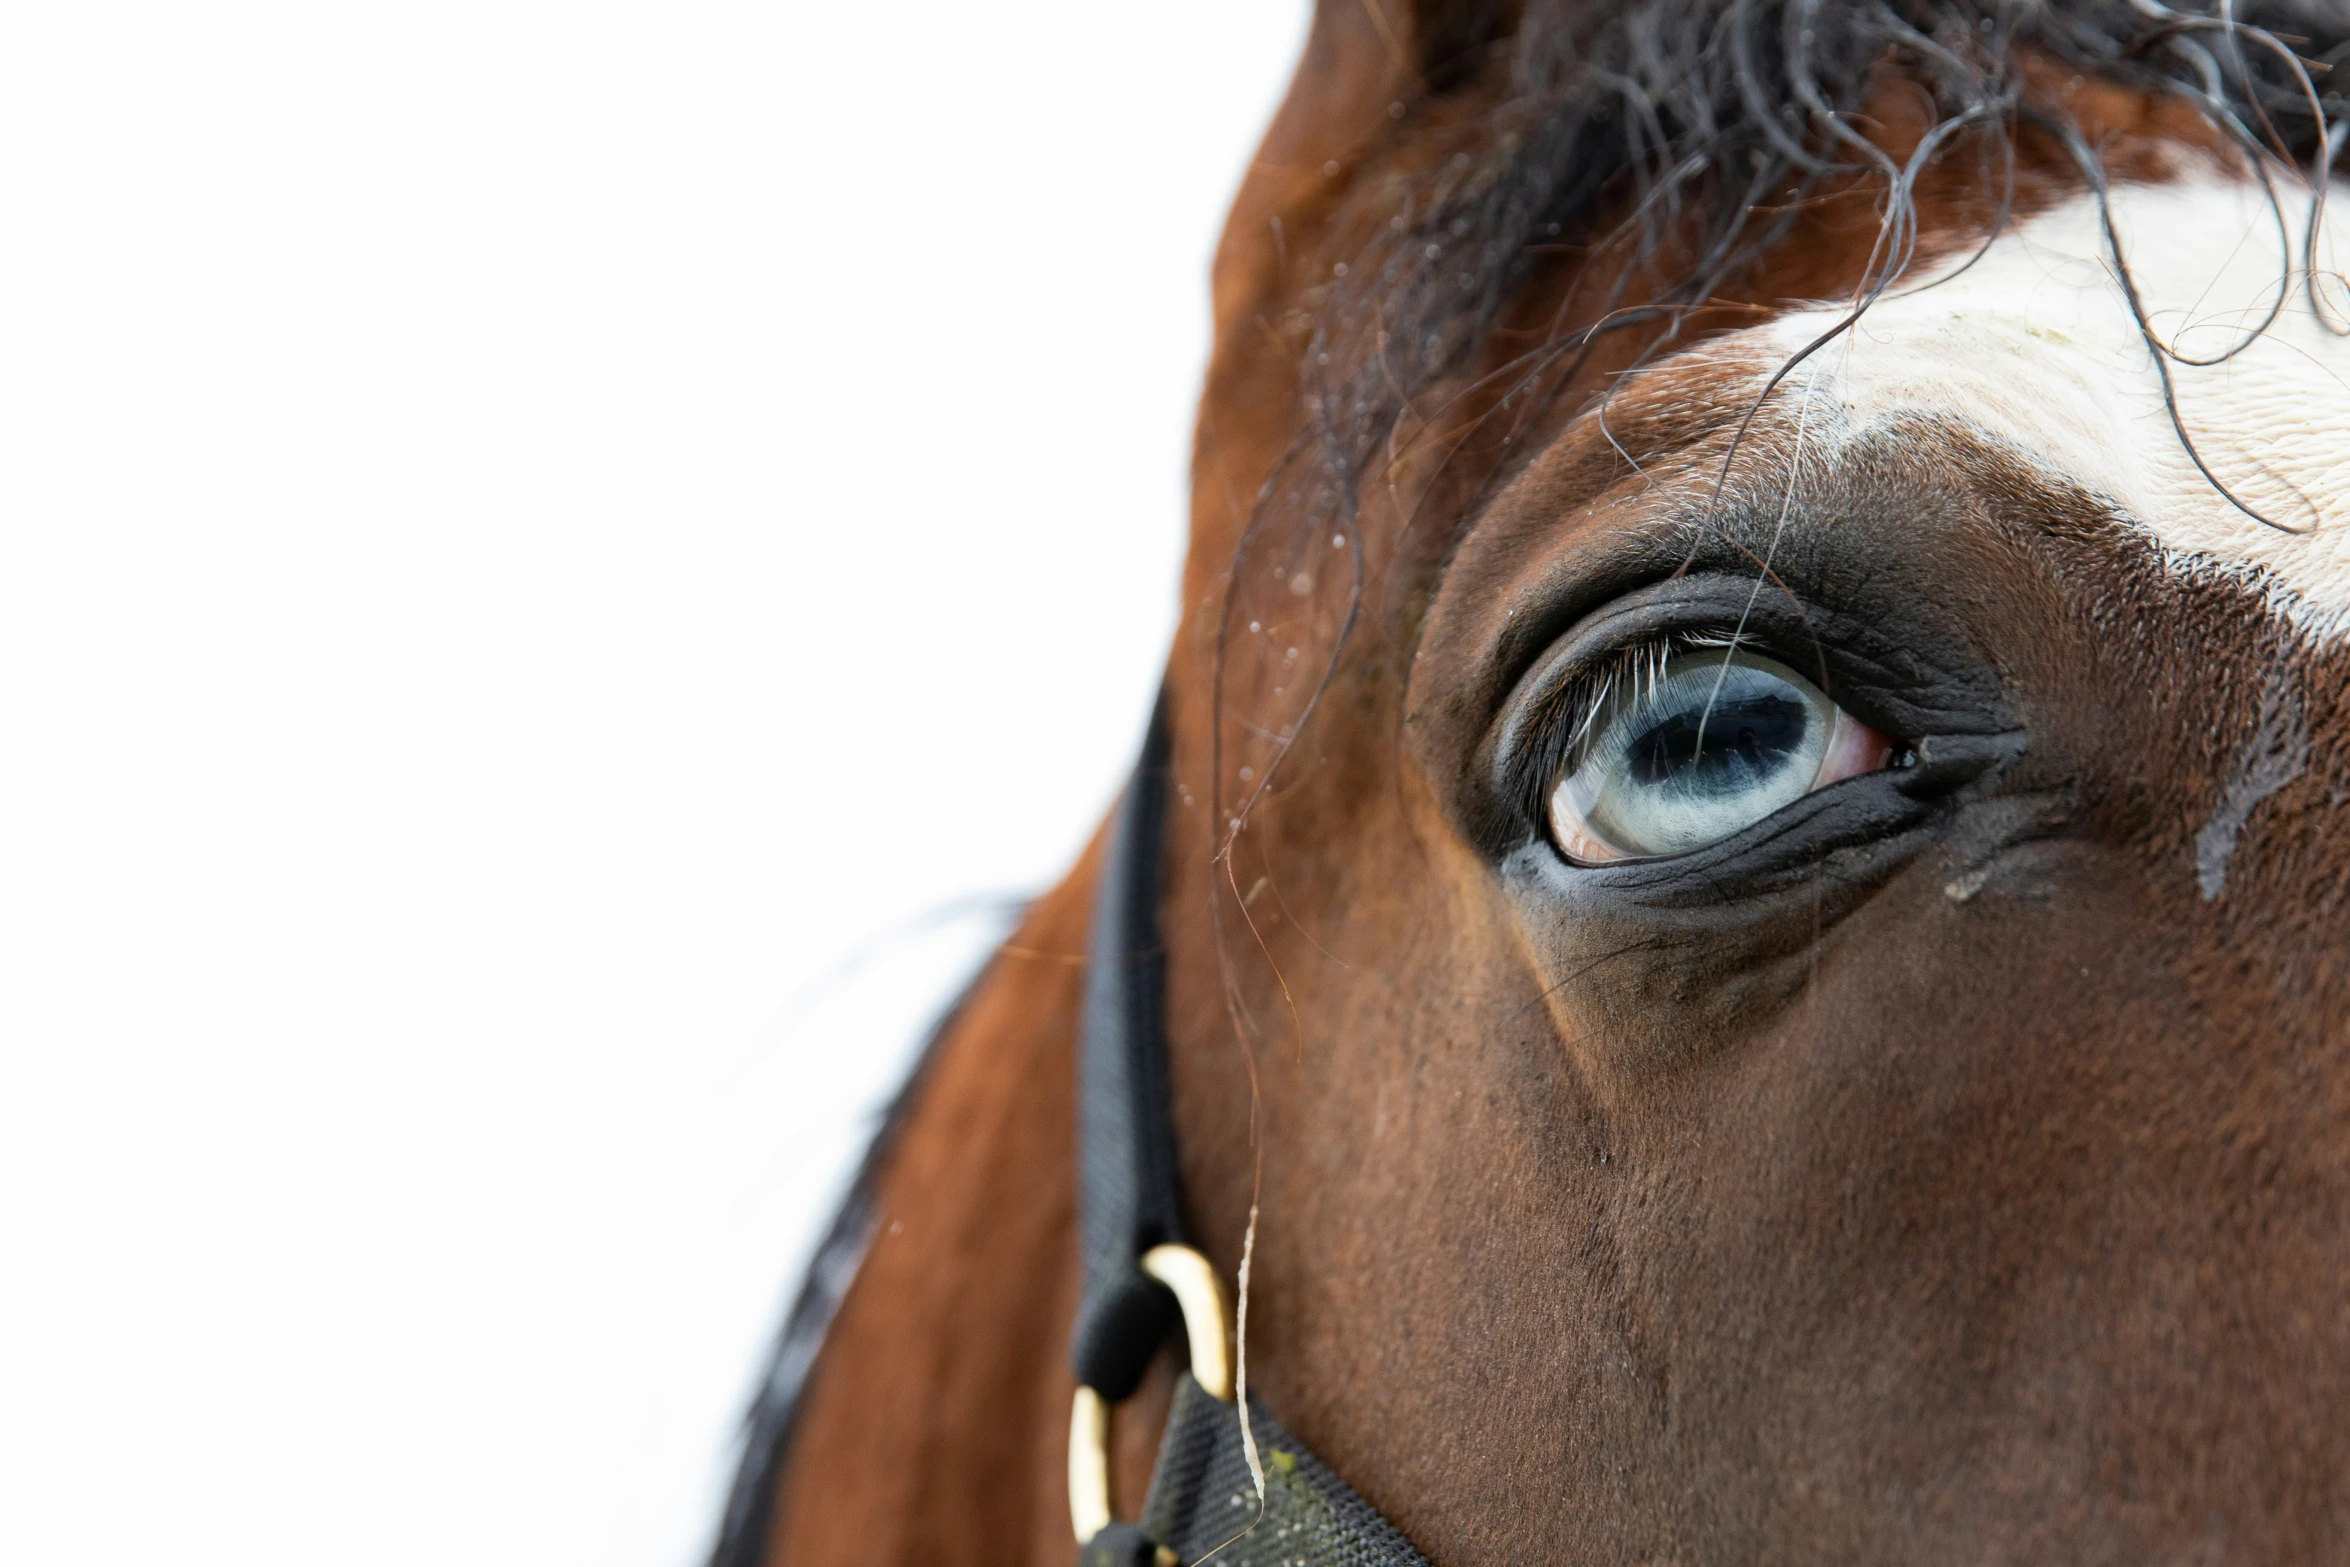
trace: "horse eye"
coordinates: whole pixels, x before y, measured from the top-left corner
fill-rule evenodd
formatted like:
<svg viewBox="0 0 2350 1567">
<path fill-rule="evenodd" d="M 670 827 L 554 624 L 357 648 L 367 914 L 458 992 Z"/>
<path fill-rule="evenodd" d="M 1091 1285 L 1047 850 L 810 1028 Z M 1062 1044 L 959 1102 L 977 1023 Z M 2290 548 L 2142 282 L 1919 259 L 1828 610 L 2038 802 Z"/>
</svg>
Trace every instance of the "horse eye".
<svg viewBox="0 0 2350 1567">
<path fill-rule="evenodd" d="M 1585 864 L 1688 853 L 1718 842 L 1830 783 L 1886 767 L 1895 749 L 1886 737 L 1853 718 L 1804 677 L 1779 662 L 1743 652 L 1698 648 L 1672 654 L 1642 679 L 1622 681 L 1589 717 L 1550 794 L 1549 815 L 1556 846 L 1571 859 Z"/>
</svg>

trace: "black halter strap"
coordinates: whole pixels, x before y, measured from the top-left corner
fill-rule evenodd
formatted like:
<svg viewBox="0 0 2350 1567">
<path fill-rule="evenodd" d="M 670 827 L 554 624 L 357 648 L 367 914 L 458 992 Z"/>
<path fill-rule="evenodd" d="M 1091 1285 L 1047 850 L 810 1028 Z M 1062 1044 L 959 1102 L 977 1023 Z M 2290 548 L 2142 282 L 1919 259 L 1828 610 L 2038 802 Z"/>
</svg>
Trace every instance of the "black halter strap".
<svg viewBox="0 0 2350 1567">
<path fill-rule="evenodd" d="M 1147 1253 L 1184 1243 L 1165 1042 L 1165 956 L 1158 922 L 1170 751 L 1166 694 L 1162 689 L 1138 766 L 1118 813 L 1097 891 L 1080 1028 L 1077 1102 L 1078 1194 L 1084 1285 L 1071 1354 L 1080 1385 L 1111 1405 L 1132 1393 L 1159 1347 L 1184 1318 L 1170 1289 L 1144 1268 Z M 1249 1417 L 1264 1477 L 1263 1509 L 1244 1454 L 1239 1413 L 1188 1373 L 1180 1377 L 1141 1523 L 1110 1522 L 1081 1543 L 1082 1567 L 1189 1567 L 1207 1557 L 1237 1567 L 1424 1567 L 1426 1561 L 1395 1528 L 1305 1450 L 1252 1398 Z"/>
<path fill-rule="evenodd" d="M 1142 754 L 1118 814 L 1096 892 L 1080 1026 L 1077 1134 L 1080 1237 L 1084 1262 L 1084 1292 L 1071 1349 L 1077 1378 L 1113 1403 L 1128 1397 L 1180 1317 L 1172 1293 L 1142 1270 L 1142 1258 L 1154 1245 L 1183 1243 L 1164 1033 L 1164 954 L 1158 918 L 1159 862 L 1164 841 L 1169 757 L 1165 693 L 1154 708 Z"/>
</svg>

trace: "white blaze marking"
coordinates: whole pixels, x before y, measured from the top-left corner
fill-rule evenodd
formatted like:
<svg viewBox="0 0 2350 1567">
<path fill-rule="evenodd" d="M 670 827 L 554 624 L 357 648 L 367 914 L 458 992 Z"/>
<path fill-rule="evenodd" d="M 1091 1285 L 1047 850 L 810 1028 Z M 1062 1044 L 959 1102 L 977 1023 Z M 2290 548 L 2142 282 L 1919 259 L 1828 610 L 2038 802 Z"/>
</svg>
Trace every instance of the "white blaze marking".
<svg viewBox="0 0 2350 1567">
<path fill-rule="evenodd" d="M 2224 365 L 2171 367 L 2181 415 L 2206 464 L 2248 506 L 2299 535 L 2270 529 L 2235 507 L 2195 470 L 2166 413 L 2156 368 L 2130 314 L 2100 231 L 2094 198 L 2086 195 L 2017 226 L 1964 272 L 1878 303 L 1847 338 L 1822 350 L 1821 390 L 1854 432 L 1909 412 L 1961 419 L 2120 506 L 2178 570 L 2267 568 L 2276 606 L 2315 641 L 2350 634 L 2350 340 L 2330 332 L 2310 307 L 2301 260 L 2307 193 L 2281 178 L 2287 225 L 2284 245 L 2260 187 L 2207 174 L 2171 184 L 2118 187 L 2110 198 L 2125 257 L 2157 334 L 2189 357 L 2213 357 L 2261 321 L 2284 279 L 2284 308 L 2267 334 Z M 1840 319 L 1841 308 L 1798 311 L 1745 335 L 1778 363 Z M 2321 245 L 2318 266 L 2342 326 L 2350 306 L 2331 247 Z M 2328 231 L 2350 232 L 2349 190 L 2330 201 Z"/>
</svg>

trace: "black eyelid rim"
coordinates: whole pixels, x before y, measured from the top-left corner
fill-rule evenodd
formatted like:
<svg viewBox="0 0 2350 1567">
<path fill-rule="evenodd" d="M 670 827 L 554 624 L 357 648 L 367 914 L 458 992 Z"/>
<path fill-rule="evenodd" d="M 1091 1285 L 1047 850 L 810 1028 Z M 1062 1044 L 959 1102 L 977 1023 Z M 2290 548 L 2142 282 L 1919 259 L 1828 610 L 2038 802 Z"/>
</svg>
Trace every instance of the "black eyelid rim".
<svg viewBox="0 0 2350 1567">
<path fill-rule="evenodd" d="M 1514 864 L 1518 875 L 1578 897 L 1669 908 L 1718 908 L 1725 900 L 1749 898 L 1809 885 L 1823 857 L 1842 851 L 1858 852 L 1855 871 L 1866 865 L 1889 866 L 1916 852 L 1937 811 L 1936 802 L 1918 798 L 1899 773 L 1882 772 L 1849 779 L 1815 792 L 1717 842 L 1681 855 L 1644 856 L 1590 866 L 1564 858 L 1544 837 L 1527 840 L 1502 859 L 1506 870 Z"/>
</svg>

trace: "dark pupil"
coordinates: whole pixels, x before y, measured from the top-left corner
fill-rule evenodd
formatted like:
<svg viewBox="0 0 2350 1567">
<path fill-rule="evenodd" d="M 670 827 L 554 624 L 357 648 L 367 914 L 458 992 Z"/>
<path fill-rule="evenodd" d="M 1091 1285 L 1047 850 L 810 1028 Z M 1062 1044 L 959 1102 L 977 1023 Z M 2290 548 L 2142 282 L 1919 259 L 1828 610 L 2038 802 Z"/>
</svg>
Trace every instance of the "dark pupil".
<svg viewBox="0 0 2350 1567">
<path fill-rule="evenodd" d="M 1716 701 L 1708 715 L 1702 703 L 1665 719 L 1631 742 L 1630 775 L 1644 786 L 1678 781 L 1709 791 L 1746 786 L 1778 769 L 1803 744 L 1809 719 L 1807 706 L 1797 698 L 1760 694 Z"/>
</svg>

